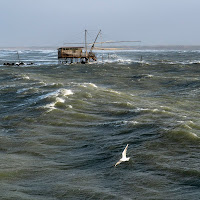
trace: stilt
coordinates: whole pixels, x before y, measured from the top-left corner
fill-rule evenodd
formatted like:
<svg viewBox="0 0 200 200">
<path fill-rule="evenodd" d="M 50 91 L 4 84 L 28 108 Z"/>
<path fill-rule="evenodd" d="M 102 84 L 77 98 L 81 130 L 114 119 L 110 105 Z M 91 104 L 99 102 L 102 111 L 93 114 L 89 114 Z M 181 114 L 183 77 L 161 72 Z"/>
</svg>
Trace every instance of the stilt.
<svg viewBox="0 0 200 200">
<path fill-rule="evenodd" d="M 143 65 L 143 57 L 141 55 L 140 61 L 142 67 Z"/>
</svg>

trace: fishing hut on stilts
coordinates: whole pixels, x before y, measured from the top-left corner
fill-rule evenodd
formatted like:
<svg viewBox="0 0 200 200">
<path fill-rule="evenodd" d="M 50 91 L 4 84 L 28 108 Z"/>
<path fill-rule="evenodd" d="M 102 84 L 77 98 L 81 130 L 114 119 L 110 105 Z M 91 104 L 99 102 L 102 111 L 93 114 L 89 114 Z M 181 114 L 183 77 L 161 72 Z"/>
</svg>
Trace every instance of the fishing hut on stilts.
<svg viewBox="0 0 200 200">
<path fill-rule="evenodd" d="M 94 48 L 96 50 L 118 50 L 122 48 L 103 48 L 93 47 L 97 44 L 104 44 L 121 43 L 140 42 L 142 41 L 111 41 L 97 42 L 97 40 L 101 32 L 101 29 L 98 33 L 93 43 L 87 44 L 87 30 L 85 30 L 85 42 L 83 43 L 64 43 L 67 44 L 73 45 L 76 44 L 80 44 L 83 46 L 77 47 L 71 46 L 67 46 L 58 48 L 58 61 L 61 63 L 65 64 L 80 63 L 85 64 L 89 62 L 97 61 L 97 58 L 94 52 L 93 53 Z M 88 45 L 91 46 L 90 50 L 88 50 Z M 103 54 L 102 56 L 102 62 L 103 60 Z M 109 54 L 108 57 L 109 59 Z"/>
<path fill-rule="evenodd" d="M 101 29 L 99 32 L 95 39 L 95 40 L 90 49 L 88 53 L 87 42 L 87 30 L 85 30 L 85 47 L 62 47 L 58 48 L 58 59 L 60 63 L 72 64 L 73 63 L 80 63 L 84 64 L 93 61 L 97 61 L 96 55 L 91 51 L 95 48 L 94 47 L 95 43 L 101 31 Z M 70 44 L 80 44 L 78 43 L 67 43 Z"/>
</svg>

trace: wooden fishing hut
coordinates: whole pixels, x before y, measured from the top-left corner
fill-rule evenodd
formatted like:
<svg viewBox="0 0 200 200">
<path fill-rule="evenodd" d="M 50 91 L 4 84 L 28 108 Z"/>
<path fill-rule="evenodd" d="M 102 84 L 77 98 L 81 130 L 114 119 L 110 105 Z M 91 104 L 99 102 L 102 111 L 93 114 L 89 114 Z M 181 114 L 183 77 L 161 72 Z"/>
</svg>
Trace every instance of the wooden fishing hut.
<svg viewBox="0 0 200 200">
<path fill-rule="evenodd" d="M 87 38 L 87 30 L 85 30 L 85 47 L 62 47 L 58 48 L 58 60 L 62 63 L 71 63 L 76 62 L 85 64 L 91 61 L 97 61 L 96 55 L 91 51 L 95 48 L 94 47 L 95 43 L 101 31 L 102 30 L 100 30 L 95 39 L 95 40 L 90 49 L 88 53 Z M 78 43 L 67 43 L 70 44 L 80 44 Z M 84 48 L 84 52 L 83 50 Z"/>
<path fill-rule="evenodd" d="M 95 61 L 97 60 L 95 54 L 92 52 L 83 51 L 84 47 L 60 47 L 58 50 L 58 60 L 62 63 L 70 63 L 70 64 L 75 62 L 78 63 L 87 63 L 89 61 Z"/>
<path fill-rule="evenodd" d="M 100 35 L 101 31 L 101 29 L 98 33 L 93 43 L 89 44 L 91 47 L 89 51 L 88 52 L 87 35 L 87 30 L 85 30 L 85 42 L 83 43 L 65 43 L 68 44 L 81 44 L 85 47 L 72 47 L 74 46 L 66 47 L 62 47 L 58 48 L 58 58 L 59 62 L 63 63 L 67 63 L 71 64 L 75 62 L 78 63 L 82 63 L 84 64 L 93 61 L 97 61 L 97 58 L 95 54 L 93 51 L 95 48 L 95 44 L 115 43 L 130 42 L 141 42 L 139 41 L 110 41 L 100 42 L 96 42 L 99 35 Z M 120 49 L 118 48 L 107 48 L 107 50 L 115 50 Z M 95 49 L 102 50 L 106 50 L 105 48 L 97 48 Z M 102 57 L 103 59 L 103 56 Z"/>
</svg>

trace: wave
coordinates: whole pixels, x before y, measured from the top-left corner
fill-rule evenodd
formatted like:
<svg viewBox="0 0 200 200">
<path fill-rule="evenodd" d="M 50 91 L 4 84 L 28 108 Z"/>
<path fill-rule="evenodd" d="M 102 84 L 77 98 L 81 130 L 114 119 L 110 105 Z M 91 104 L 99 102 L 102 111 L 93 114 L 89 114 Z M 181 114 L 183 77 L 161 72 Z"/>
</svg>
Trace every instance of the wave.
<svg viewBox="0 0 200 200">
<path fill-rule="evenodd" d="M 96 85 L 93 83 L 83 83 L 79 85 L 86 88 L 87 87 L 98 88 L 97 85 Z"/>
<path fill-rule="evenodd" d="M 200 51 L 200 50 L 184 50 L 176 49 L 178 50 L 174 49 L 120 49 L 116 50 L 97 50 L 99 51 L 95 50 L 97 51 L 94 50 L 94 52 L 103 54 L 104 53 L 126 53 L 133 52 L 133 53 L 137 52 L 141 53 L 140 52 L 148 53 L 152 53 L 156 52 L 154 53 L 165 52 L 173 52 L 171 53 L 175 52 L 176 54 L 176 52 L 180 53 L 195 52 L 199 53 Z"/>
<path fill-rule="evenodd" d="M 50 112 L 55 109 L 56 109 L 56 106 L 61 107 L 62 107 L 65 102 L 65 99 L 58 97 L 56 97 L 55 101 L 51 103 L 47 104 L 44 106 L 43 107 L 43 108 L 47 108 L 49 110 L 46 112 Z"/>
<path fill-rule="evenodd" d="M 136 127 L 134 126 L 139 125 L 139 122 L 138 121 L 130 120 L 131 121 L 125 120 L 121 120 L 123 121 L 117 121 L 109 122 L 99 123 L 95 126 L 112 126 L 119 127 L 126 126 L 131 127 L 129 126 Z"/>
<path fill-rule="evenodd" d="M 189 60 L 183 61 L 163 60 L 144 60 L 146 59 L 140 60 L 139 58 L 137 59 L 132 59 L 126 58 L 120 57 L 122 58 L 110 59 L 104 59 L 103 61 L 100 59 L 98 59 L 97 63 L 100 64 L 123 64 L 127 65 L 134 64 L 139 64 L 143 66 L 148 65 L 154 65 L 152 66 L 159 65 L 191 65 L 196 65 L 200 64 L 200 60 Z"/>
<path fill-rule="evenodd" d="M 56 91 L 45 94 L 38 97 L 39 100 L 41 100 L 51 97 L 66 96 L 73 95 L 74 94 L 71 90 L 67 89 L 60 89 L 56 90 Z"/>
<path fill-rule="evenodd" d="M 120 58 L 116 56 L 116 57 L 111 59 L 107 58 L 104 58 L 103 60 L 100 58 L 98 59 L 97 64 L 122 64 L 127 65 L 135 63 L 141 63 L 145 64 L 145 61 L 142 61 L 142 62 L 139 60 L 120 57 Z"/>
<path fill-rule="evenodd" d="M 85 90 L 80 90 L 80 94 L 84 94 L 88 93 L 91 98 L 94 94 L 95 96 L 98 95 L 99 97 L 100 98 L 104 98 L 106 102 L 107 97 L 108 98 L 118 97 L 122 97 L 126 94 L 124 93 L 122 93 L 116 90 L 111 89 L 106 87 L 99 86 L 93 83 L 81 83 L 76 85 L 80 86 L 78 87 L 85 88 Z"/>
<path fill-rule="evenodd" d="M 190 141 L 195 142 L 200 142 L 199 129 L 196 129 L 191 126 L 194 126 L 194 123 L 190 121 L 179 121 L 176 123 L 178 123 L 175 127 L 167 131 L 167 137 L 173 140 L 175 140 L 181 143 L 189 142 Z"/>
<path fill-rule="evenodd" d="M 190 61 L 192 60 L 180 61 L 175 61 L 167 60 L 169 61 L 163 60 L 158 60 L 151 63 L 157 64 L 161 63 L 161 64 L 176 65 L 187 65 L 200 64 L 200 60 L 194 60 Z"/>
<path fill-rule="evenodd" d="M 58 107 L 65 107 L 65 100 L 64 98 L 70 95 L 71 95 L 75 94 L 70 89 L 66 89 L 62 88 L 63 89 L 59 89 L 53 92 L 48 93 L 37 98 L 40 100 L 43 100 L 48 98 L 52 98 L 53 96 L 53 102 L 47 104 L 43 106 L 43 108 L 47 108 L 49 110 L 46 112 L 49 112 L 57 108 Z M 70 108 L 72 108 L 71 104 L 69 107 Z"/>
<path fill-rule="evenodd" d="M 52 53 L 56 53 L 57 55 L 57 50 L 47 50 L 49 49 L 43 50 L 40 49 L 36 50 L 31 50 L 34 52 L 44 53 L 47 54 Z"/>
</svg>

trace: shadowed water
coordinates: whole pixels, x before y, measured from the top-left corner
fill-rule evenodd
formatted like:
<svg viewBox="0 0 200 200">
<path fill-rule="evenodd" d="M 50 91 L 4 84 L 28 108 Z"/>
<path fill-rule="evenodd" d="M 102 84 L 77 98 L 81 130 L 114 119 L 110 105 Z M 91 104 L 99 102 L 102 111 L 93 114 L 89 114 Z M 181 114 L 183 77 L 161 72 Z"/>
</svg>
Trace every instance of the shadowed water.
<svg viewBox="0 0 200 200">
<path fill-rule="evenodd" d="M 199 104 L 200 94 L 200 51 L 110 51 L 108 59 L 108 52 L 102 52 L 97 55 L 99 59 L 98 63 L 84 65 L 80 64 L 62 65 L 57 63 L 57 52 L 53 50 L 26 50 L 19 52 L 21 60 L 25 62 L 34 62 L 32 66 L 4 66 L 3 63 L 7 61 L 16 62 L 16 51 L 0 50 L 0 57 L 0 157 L 0 199 L 38 200 L 85 199 L 198 199 L 200 195 L 200 170 L 199 166 L 200 156 L 200 108 Z M 126 155 L 131 158 L 129 162 L 122 163 L 116 167 L 113 166 L 119 159 L 126 144 L 130 144 Z M 142 55 L 143 60 L 139 61 Z"/>
</svg>

